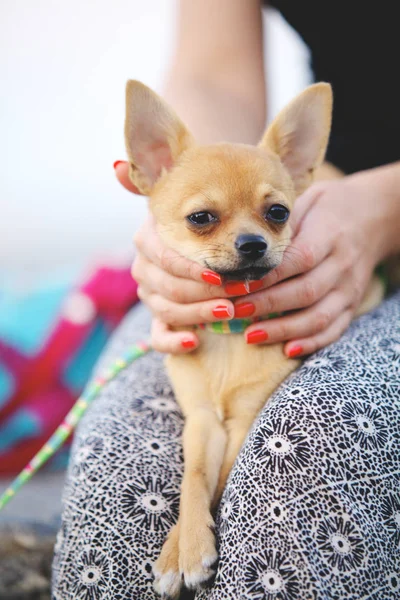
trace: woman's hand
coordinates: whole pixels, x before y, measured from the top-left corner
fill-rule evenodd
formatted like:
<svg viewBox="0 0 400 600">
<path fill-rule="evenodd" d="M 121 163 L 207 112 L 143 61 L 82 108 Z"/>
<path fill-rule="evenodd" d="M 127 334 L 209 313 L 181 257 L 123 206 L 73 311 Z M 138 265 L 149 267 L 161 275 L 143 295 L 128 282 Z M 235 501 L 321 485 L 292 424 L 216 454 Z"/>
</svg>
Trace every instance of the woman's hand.
<svg viewBox="0 0 400 600">
<path fill-rule="evenodd" d="M 360 305 L 375 267 L 385 255 L 385 237 L 387 230 L 387 213 L 382 196 L 370 171 L 341 179 L 315 183 L 296 201 L 292 216 L 292 222 L 295 234 L 291 244 L 285 253 L 282 264 L 264 279 L 266 288 L 245 299 L 254 305 L 254 315 L 267 315 L 271 313 L 289 311 L 286 315 L 254 324 L 245 331 L 247 343 L 267 343 L 286 342 L 285 355 L 292 357 L 309 354 L 335 341 L 347 328 Z M 242 299 L 235 301 L 236 315 Z"/>
<path fill-rule="evenodd" d="M 154 221 L 151 216 L 135 235 L 135 243 L 138 251 L 132 269 L 133 276 L 139 284 L 138 295 L 150 308 L 154 316 L 152 328 L 152 344 L 158 351 L 175 353 L 193 350 L 198 344 L 198 339 L 193 331 L 171 331 L 169 326 L 178 327 L 234 318 L 234 307 L 232 302 L 226 299 L 227 295 L 220 286 L 222 282 L 220 276 L 206 269 L 199 264 L 187 259 L 164 245 L 156 232 Z"/>
<path fill-rule="evenodd" d="M 200 265 L 185 258 L 165 247 L 157 234 L 151 217 L 134 238 L 139 252 L 133 266 L 133 274 L 139 283 L 139 295 L 154 313 L 152 340 L 155 348 L 164 352 L 177 353 L 193 350 L 198 344 L 198 338 L 193 331 L 171 331 L 168 326 L 178 327 L 236 317 L 263 316 L 273 313 L 288 312 L 285 316 L 255 323 L 245 331 L 247 343 L 269 343 L 286 342 L 285 353 L 290 357 L 308 354 L 336 340 L 348 326 L 362 300 L 374 268 L 385 254 L 385 231 L 387 227 L 387 211 L 371 171 L 337 180 L 316 183 L 297 199 L 291 218 L 294 236 L 281 265 L 260 282 L 222 285 L 218 275 L 204 270 Z M 126 162 L 116 167 L 117 176 L 124 185 L 126 178 Z M 234 304 L 228 297 L 235 296 Z"/>
</svg>

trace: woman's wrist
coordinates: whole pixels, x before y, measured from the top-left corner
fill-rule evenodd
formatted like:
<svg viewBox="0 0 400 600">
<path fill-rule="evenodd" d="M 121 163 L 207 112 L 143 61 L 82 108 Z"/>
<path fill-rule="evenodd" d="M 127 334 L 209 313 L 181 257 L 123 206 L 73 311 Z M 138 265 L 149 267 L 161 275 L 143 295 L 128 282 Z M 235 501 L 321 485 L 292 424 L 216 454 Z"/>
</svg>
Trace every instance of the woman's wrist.
<svg viewBox="0 0 400 600">
<path fill-rule="evenodd" d="M 165 86 L 164 95 L 189 127 L 198 142 L 205 144 L 224 142 L 256 144 L 260 140 L 265 124 L 265 100 L 261 92 L 246 90 L 241 94 L 227 86 L 215 83 L 212 79 L 206 80 L 193 74 L 189 75 L 180 71 L 171 74 Z"/>
<path fill-rule="evenodd" d="M 366 198 L 370 198 L 369 207 L 373 220 L 373 237 L 376 241 L 375 255 L 377 263 L 400 252 L 400 162 L 357 173 L 346 178 L 351 185 L 356 185 L 359 191 Z"/>
</svg>

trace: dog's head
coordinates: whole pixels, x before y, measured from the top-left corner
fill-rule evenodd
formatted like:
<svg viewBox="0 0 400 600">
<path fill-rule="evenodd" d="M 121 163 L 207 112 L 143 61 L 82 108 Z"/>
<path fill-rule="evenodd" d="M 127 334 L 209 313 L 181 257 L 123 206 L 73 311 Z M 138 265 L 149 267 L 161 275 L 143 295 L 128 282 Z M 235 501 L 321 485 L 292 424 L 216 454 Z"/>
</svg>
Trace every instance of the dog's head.
<svg viewBox="0 0 400 600">
<path fill-rule="evenodd" d="M 129 81 L 127 85 L 127 108 L 125 136 L 130 165 L 130 178 L 140 192 L 150 197 L 150 206 L 156 220 L 159 232 L 166 244 L 185 256 L 222 275 L 227 279 L 242 280 L 258 279 L 280 264 L 291 234 L 288 218 L 295 199 L 312 181 L 314 171 L 323 161 L 329 136 L 332 106 L 332 92 L 329 84 L 321 83 L 310 86 L 282 110 L 266 131 L 258 146 L 224 143 L 207 146 L 196 145 L 192 135 L 170 107 L 154 92 L 139 82 Z"/>
</svg>

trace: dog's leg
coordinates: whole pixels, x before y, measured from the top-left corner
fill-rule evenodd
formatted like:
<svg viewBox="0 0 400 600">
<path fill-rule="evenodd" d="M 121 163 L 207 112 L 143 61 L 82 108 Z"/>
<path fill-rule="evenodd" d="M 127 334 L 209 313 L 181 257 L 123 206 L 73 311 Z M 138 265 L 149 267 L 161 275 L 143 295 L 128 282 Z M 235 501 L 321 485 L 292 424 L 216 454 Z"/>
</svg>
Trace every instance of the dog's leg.
<svg viewBox="0 0 400 600">
<path fill-rule="evenodd" d="M 274 373 L 275 377 L 268 378 L 267 380 L 251 386 L 251 388 L 243 388 L 236 392 L 235 396 L 229 401 L 229 415 L 225 423 L 228 439 L 225 453 L 214 498 L 213 497 L 212 508 L 216 508 L 220 500 L 226 484 L 229 474 L 250 429 L 262 407 L 266 404 L 268 400 L 278 386 L 300 363 L 300 361 L 292 360 L 288 360 L 280 364 L 280 369 L 279 374 Z"/>
<path fill-rule="evenodd" d="M 183 576 L 187 588 L 196 588 L 211 577 L 213 573 L 211 567 L 217 558 L 213 528 L 214 524 L 211 514 L 211 501 L 214 495 L 224 454 L 226 439 L 226 432 L 217 416 L 210 398 L 206 380 L 198 364 L 189 357 L 174 357 L 168 363 L 168 370 L 177 398 L 186 418 L 183 436 L 184 468 L 178 524 L 172 530 L 153 569 L 156 577 L 155 590 L 167 597 L 177 597 Z"/>
<path fill-rule="evenodd" d="M 163 545 L 161 554 L 153 566 L 153 573 L 155 577 L 154 586 L 155 591 L 163 598 L 178 598 L 182 583 L 182 578 L 179 569 L 179 534 L 180 528 L 178 522 L 173 526 L 168 535 L 166 540 Z"/>
<path fill-rule="evenodd" d="M 208 580 L 213 573 L 211 568 L 217 557 L 215 546 L 214 523 L 211 513 L 211 502 L 214 495 L 223 458 L 226 441 L 226 434 L 214 410 L 198 408 L 188 416 L 183 439 L 185 463 L 185 471 L 182 486 L 182 491 L 180 511 L 180 520 L 181 526 L 179 544 L 179 558 L 180 570 L 183 574 L 186 586 L 190 588 L 195 588 Z"/>
<path fill-rule="evenodd" d="M 258 412 L 257 410 L 254 414 L 241 417 L 233 417 L 226 422 L 226 429 L 228 437 L 225 454 L 212 504 L 213 511 L 217 506 L 220 500 L 226 484 L 229 474 L 250 429 Z M 265 402 L 265 395 L 263 399 Z"/>
</svg>

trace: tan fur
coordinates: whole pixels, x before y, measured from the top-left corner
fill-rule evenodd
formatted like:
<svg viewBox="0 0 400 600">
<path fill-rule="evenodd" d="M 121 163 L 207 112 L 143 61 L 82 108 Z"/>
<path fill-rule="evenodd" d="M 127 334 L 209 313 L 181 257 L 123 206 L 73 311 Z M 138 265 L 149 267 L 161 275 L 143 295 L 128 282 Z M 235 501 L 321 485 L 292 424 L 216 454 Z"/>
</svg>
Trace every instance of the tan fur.
<svg viewBox="0 0 400 600">
<path fill-rule="evenodd" d="M 218 144 L 210 146 L 197 146 L 187 129 L 169 107 L 150 90 L 138 82 L 129 82 L 127 92 L 126 143 L 131 164 L 131 179 L 145 193 L 150 193 L 150 207 L 156 219 L 159 232 L 166 244 L 199 263 L 218 272 L 238 269 L 238 258 L 234 243 L 238 234 L 261 234 L 268 243 L 269 268 L 278 266 L 290 241 L 291 232 L 288 224 L 277 226 L 265 221 L 265 210 L 274 203 L 291 209 L 295 199 L 312 181 L 316 173 L 320 176 L 330 129 L 332 98 L 330 85 L 322 83 L 309 87 L 282 111 L 267 130 L 258 147 L 236 144 Z M 273 392 L 301 362 L 284 357 L 281 344 L 258 346 L 247 345 L 243 335 L 222 335 L 200 330 L 200 346 L 194 353 L 167 357 L 167 369 L 185 419 L 183 442 L 185 464 L 178 522 L 172 530 L 154 567 L 156 590 L 165 597 L 178 597 L 183 578 L 187 586 L 196 587 L 209 578 L 216 557 L 212 510 L 218 502 L 232 466 L 256 416 Z M 219 222 L 200 231 L 190 226 L 185 218 L 191 213 L 205 210 L 218 214 Z M 325 176 L 334 177 L 341 175 L 334 167 L 324 166 Z"/>
<path fill-rule="evenodd" d="M 327 84 L 317 84 L 308 88 L 285 107 L 266 131 L 262 143 L 266 145 L 279 155 L 282 162 L 290 172 L 298 196 L 313 182 L 315 170 L 321 166 L 323 162 L 329 137 L 332 112 L 332 94 L 329 85 L 329 93 Z M 321 138 L 319 144 L 313 142 Z M 302 112 L 303 116 L 299 119 Z"/>
</svg>

